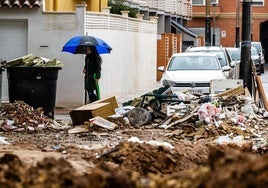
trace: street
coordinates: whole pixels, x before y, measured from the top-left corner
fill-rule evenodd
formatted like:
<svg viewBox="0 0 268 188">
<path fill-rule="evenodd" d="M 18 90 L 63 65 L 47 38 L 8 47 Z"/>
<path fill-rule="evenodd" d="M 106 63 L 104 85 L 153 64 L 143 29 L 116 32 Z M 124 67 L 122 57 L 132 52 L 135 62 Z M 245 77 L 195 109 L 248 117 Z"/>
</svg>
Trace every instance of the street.
<svg viewBox="0 0 268 188">
<path fill-rule="evenodd" d="M 262 83 L 265 93 L 266 97 L 268 97 L 268 66 L 266 66 L 265 69 L 265 73 L 261 75 L 261 79 Z"/>
<path fill-rule="evenodd" d="M 264 93 L 264 97 L 263 95 L 262 100 L 263 104 L 260 105 L 263 105 L 264 108 L 267 112 L 268 104 L 268 66 L 265 66 L 264 71 L 264 72 L 265 73 L 261 74 L 260 79 L 262 84 L 262 88 L 259 88 L 261 92 L 263 89 Z"/>
</svg>

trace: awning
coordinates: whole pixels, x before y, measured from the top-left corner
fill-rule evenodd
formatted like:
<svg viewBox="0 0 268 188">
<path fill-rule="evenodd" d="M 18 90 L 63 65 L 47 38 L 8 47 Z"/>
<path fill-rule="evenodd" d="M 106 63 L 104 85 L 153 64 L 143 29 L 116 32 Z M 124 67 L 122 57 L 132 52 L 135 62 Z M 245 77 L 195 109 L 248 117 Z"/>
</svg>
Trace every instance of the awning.
<svg viewBox="0 0 268 188">
<path fill-rule="evenodd" d="M 184 27 L 180 24 L 176 22 L 173 20 L 171 20 L 171 25 L 177 29 L 180 30 L 186 34 L 194 38 L 195 38 L 199 37 L 194 33 L 188 29 Z"/>
</svg>

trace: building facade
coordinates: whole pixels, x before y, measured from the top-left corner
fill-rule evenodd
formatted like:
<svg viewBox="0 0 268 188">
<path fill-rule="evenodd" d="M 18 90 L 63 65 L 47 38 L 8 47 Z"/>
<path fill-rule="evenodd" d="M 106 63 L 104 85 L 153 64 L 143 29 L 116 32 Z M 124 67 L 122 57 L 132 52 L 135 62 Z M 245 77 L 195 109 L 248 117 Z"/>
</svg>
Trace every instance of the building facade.
<svg viewBox="0 0 268 188">
<path fill-rule="evenodd" d="M 157 25 L 156 20 L 146 20 L 131 18 L 126 14 L 119 15 L 111 14 L 105 9 L 101 12 L 86 11 L 87 6 L 84 4 L 78 4 L 75 11 L 45 11 L 45 1 L 38 0 L 32 1 L 21 0 L 19 4 L 15 4 L 14 1 L 4 2 L 0 1 L 0 59 L 8 61 L 30 54 L 51 59 L 56 59 L 62 62 L 64 65 L 60 71 L 57 80 L 56 107 L 76 107 L 81 106 L 84 102 L 85 93 L 84 88 L 84 76 L 82 71 L 84 66 L 84 55 L 78 54 L 74 55 L 70 53 L 62 52 L 62 48 L 67 41 L 71 38 L 78 35 L 91 35 L 102 39 L 112 47 L 111 54 L 102 54 L 102 76 L 99 83 L 101 92 L 101 98 L 124 95 L 154 85 L 156 81 L 156 63 L 157 41 Z M 9 100 L 8 81 L 8 76 L 6 71 L 2 71 L 2 92 L 1 98 L 4 103 Z"/>
<path fill-rule="evenodd" d="M 87 5 L 86 10 L 89 11 L 97 12 L 101 12 L 103 8 L 107 7 L 108 3 L 108 0 L 45 0 L 45 11 L 75 11 L 76 5 L 77 4 L 85 4 Z"/>
<path fill-rule="evenodd" d="M 109 9 L 105 3 L 105 0 L 89 0 L 85 1 L 71 0 L 20 0 L 16 1 L 10 0 L 5 1 L 0 1 L 0 58 L 8 61 L 29 54 L 59 60 L 64 63 L 63 69 L 59 72 L 59 76 L 57 82 L 57 91 L 56 106 L 63 107 L 75 107 L 80 106 L 84 101 L 83 74 L 82 74 L 84 55 L 74 55 L 61 52 L 63 45 L 72 37 L 76 35 L 93 35 L 101 38 L 111 45 L 113 49 L 111 54 L 107 55 L 103 55 L 103 75 L 100 81 L 101 93 L 102 98 L 130 93 L 152 85 L 156 82 L 157 62 L 157 42 L 163 33 L 178 32 L 188 33 L 188 35 L 195 35 L 187 30 L 184 26 L 191 17 L 191 0 L 159 0 L 127 1 L 129 5 L 135 7 L 140 10 L 136 18 L 129 18 L 127 12 L 120 15 L 110 14 Z M 3 78 L 2 85 L 2 101 L 8 101 L 8 83 L 6 71 L 2 73 Z M 176 49 L 180 50 L 180 40 L 176 40 L 176 45 L 172 39 L 169 44 L 173 44 L 172 53 Z M 174 29 L 170 22 L 172 21 L 180 29 Z M 101 12 L 95 7 L 103 7 Z M 164 52 L 168 55 L 167 50 Z"/>
<path fill-rule="evenodd" d="M 199 35 L 205 36 L 205 32 L 207 9 L 208 7 L 210 18 L 211 32 L 212 36 L 215 35 L 215 44 L 224 46 L 231 47 L 235 46 L 236 42 L 236 28 L 239 28 L 239 39 L 241 42 L 242 30 L 242 21 L 243 1 L 239 0 L 211 0 L 210 7 L 206 6 L 206 0 L 192 0 L 193 8 L 192 20 L 187 21 L 187 27 Z M 251 23 L 251 35 L 252 41 L 258 41 L 262 42 L 265 53 L 268 52 L 268 34 L 264 34 L 268 32 L 268 0 L 252 0 L 251 5 L 251 15 L 252 19 Z M 267 58 L 267 53 L 266 54 L 266 60 Z"/>
</svg>

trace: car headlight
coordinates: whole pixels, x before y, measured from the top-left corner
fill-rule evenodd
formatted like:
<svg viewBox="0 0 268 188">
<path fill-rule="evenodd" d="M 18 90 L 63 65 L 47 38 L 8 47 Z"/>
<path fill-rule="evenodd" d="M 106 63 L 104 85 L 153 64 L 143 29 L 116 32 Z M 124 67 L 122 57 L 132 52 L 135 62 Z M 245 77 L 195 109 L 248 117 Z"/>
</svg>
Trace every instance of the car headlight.
<svg viewBox="0 0 268 188">
<path fill-rule="evenodd" d="M 176 83 L 174 81 L 168 80 L 163 80 L 162 82 L 163 86 L 172 86 Z"/>
<path fill-rule="evenodd" d="M 254 63 L 255 64 L 259 64 L 259 59 L 252 59 L 252 60 Z"/>
</svg>

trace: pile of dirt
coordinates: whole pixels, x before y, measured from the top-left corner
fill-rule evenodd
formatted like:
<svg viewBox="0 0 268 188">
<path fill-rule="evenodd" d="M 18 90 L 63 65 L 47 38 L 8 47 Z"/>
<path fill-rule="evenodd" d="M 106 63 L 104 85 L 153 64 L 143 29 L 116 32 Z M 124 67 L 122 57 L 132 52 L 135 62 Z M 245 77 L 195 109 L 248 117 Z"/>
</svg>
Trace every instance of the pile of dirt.
<svg viewBox="0 0 268 188">
<path fill-rule="evenodd" d="M 117 124 L 112 130 L 91 122 L 80 126 L 71 126 L 67 123 L 60 124 L 53 120 L 44 116 L 42 110 L 35 110 L 23 102 L 15 101 L 17 103 L 6 105 L 2 108 L 0 122 L 0 186 L 9 188 L 32 187 L 82 187 L 103 188 L 107 187 L 172 188 L 190 188 L 239 187 L 243 188 L 250 187 L 268 187 L 267 172 L 268 172 L 267 151 L 267 119 L 262 110 L 256 108 L 256 113 L 248 114 L 237 114 L 237 110 L 230 107 L 226 108 L 222 115 L 217 118 L 213 116 L 205 117 L 201 122 L 198 118 L 197 107 L 187 113 L 181 111 L 162 120 L 158 117 L 154 119 L 153 124 L 133 125 L 128 122 L 124 116 L 115 116 L 108 118 L 110 124 Z M 211 107 L 212 103 L 205 103 L 203 107 Z M 217 109 L 215 105 L 212 109 Z"/>
<path fill-rule="evenodd" d="M 94 162 L 111 162 L 116 164 L 120 166 L 121 168 L 130 170 L 136 172 L 142 176 L 146 176 L 151 173 L 154 174 L 170 174 L 174 172 L 181 171 L 188 169 L 193 169 L 197 168 L 206 164 L 209 150 L 205 143 L 197 143 L 193 145 L 191 142 L 187 142 L 179 141 L 174 149 L 170 149 L 163 144 L 156 142 L 150 144 L 148 143 L 126 142 L 122 142 L 118 145 L 110 150 L 106 151 L 99 156 Z"/>
<path fill-rule="evenodd" d="M 267 174 L 268 168 L 268 154 L 260 155 L 259 152 L 251 150 L 252 145 L 248 144 L 241 147 L 234 145 L 222 145 L 208 144 L 201 142 L 196 143 L 180 141 L 172 148 L 160 144 L 152 143 L 122 142 L 113 148 L 97 151 L 88 152 L 87 155 L 83 155 L 84 159 L 93 166 L 86 171 L 80 171 L 74 167 L 67 157 L 56 158 L 48 157 L 32 165 L 26 164 L 21 160 L 19 156 L 12 154 L 5 154 L 0 159 L 0 187 L 90 187 L 94 188 L 115 187 L 146 187 L 150 188 L 161 187 L 195 188 L 202 187 L 212 188 L 213 187 L 266 187 L 268 184 Z"/>
</svg>

